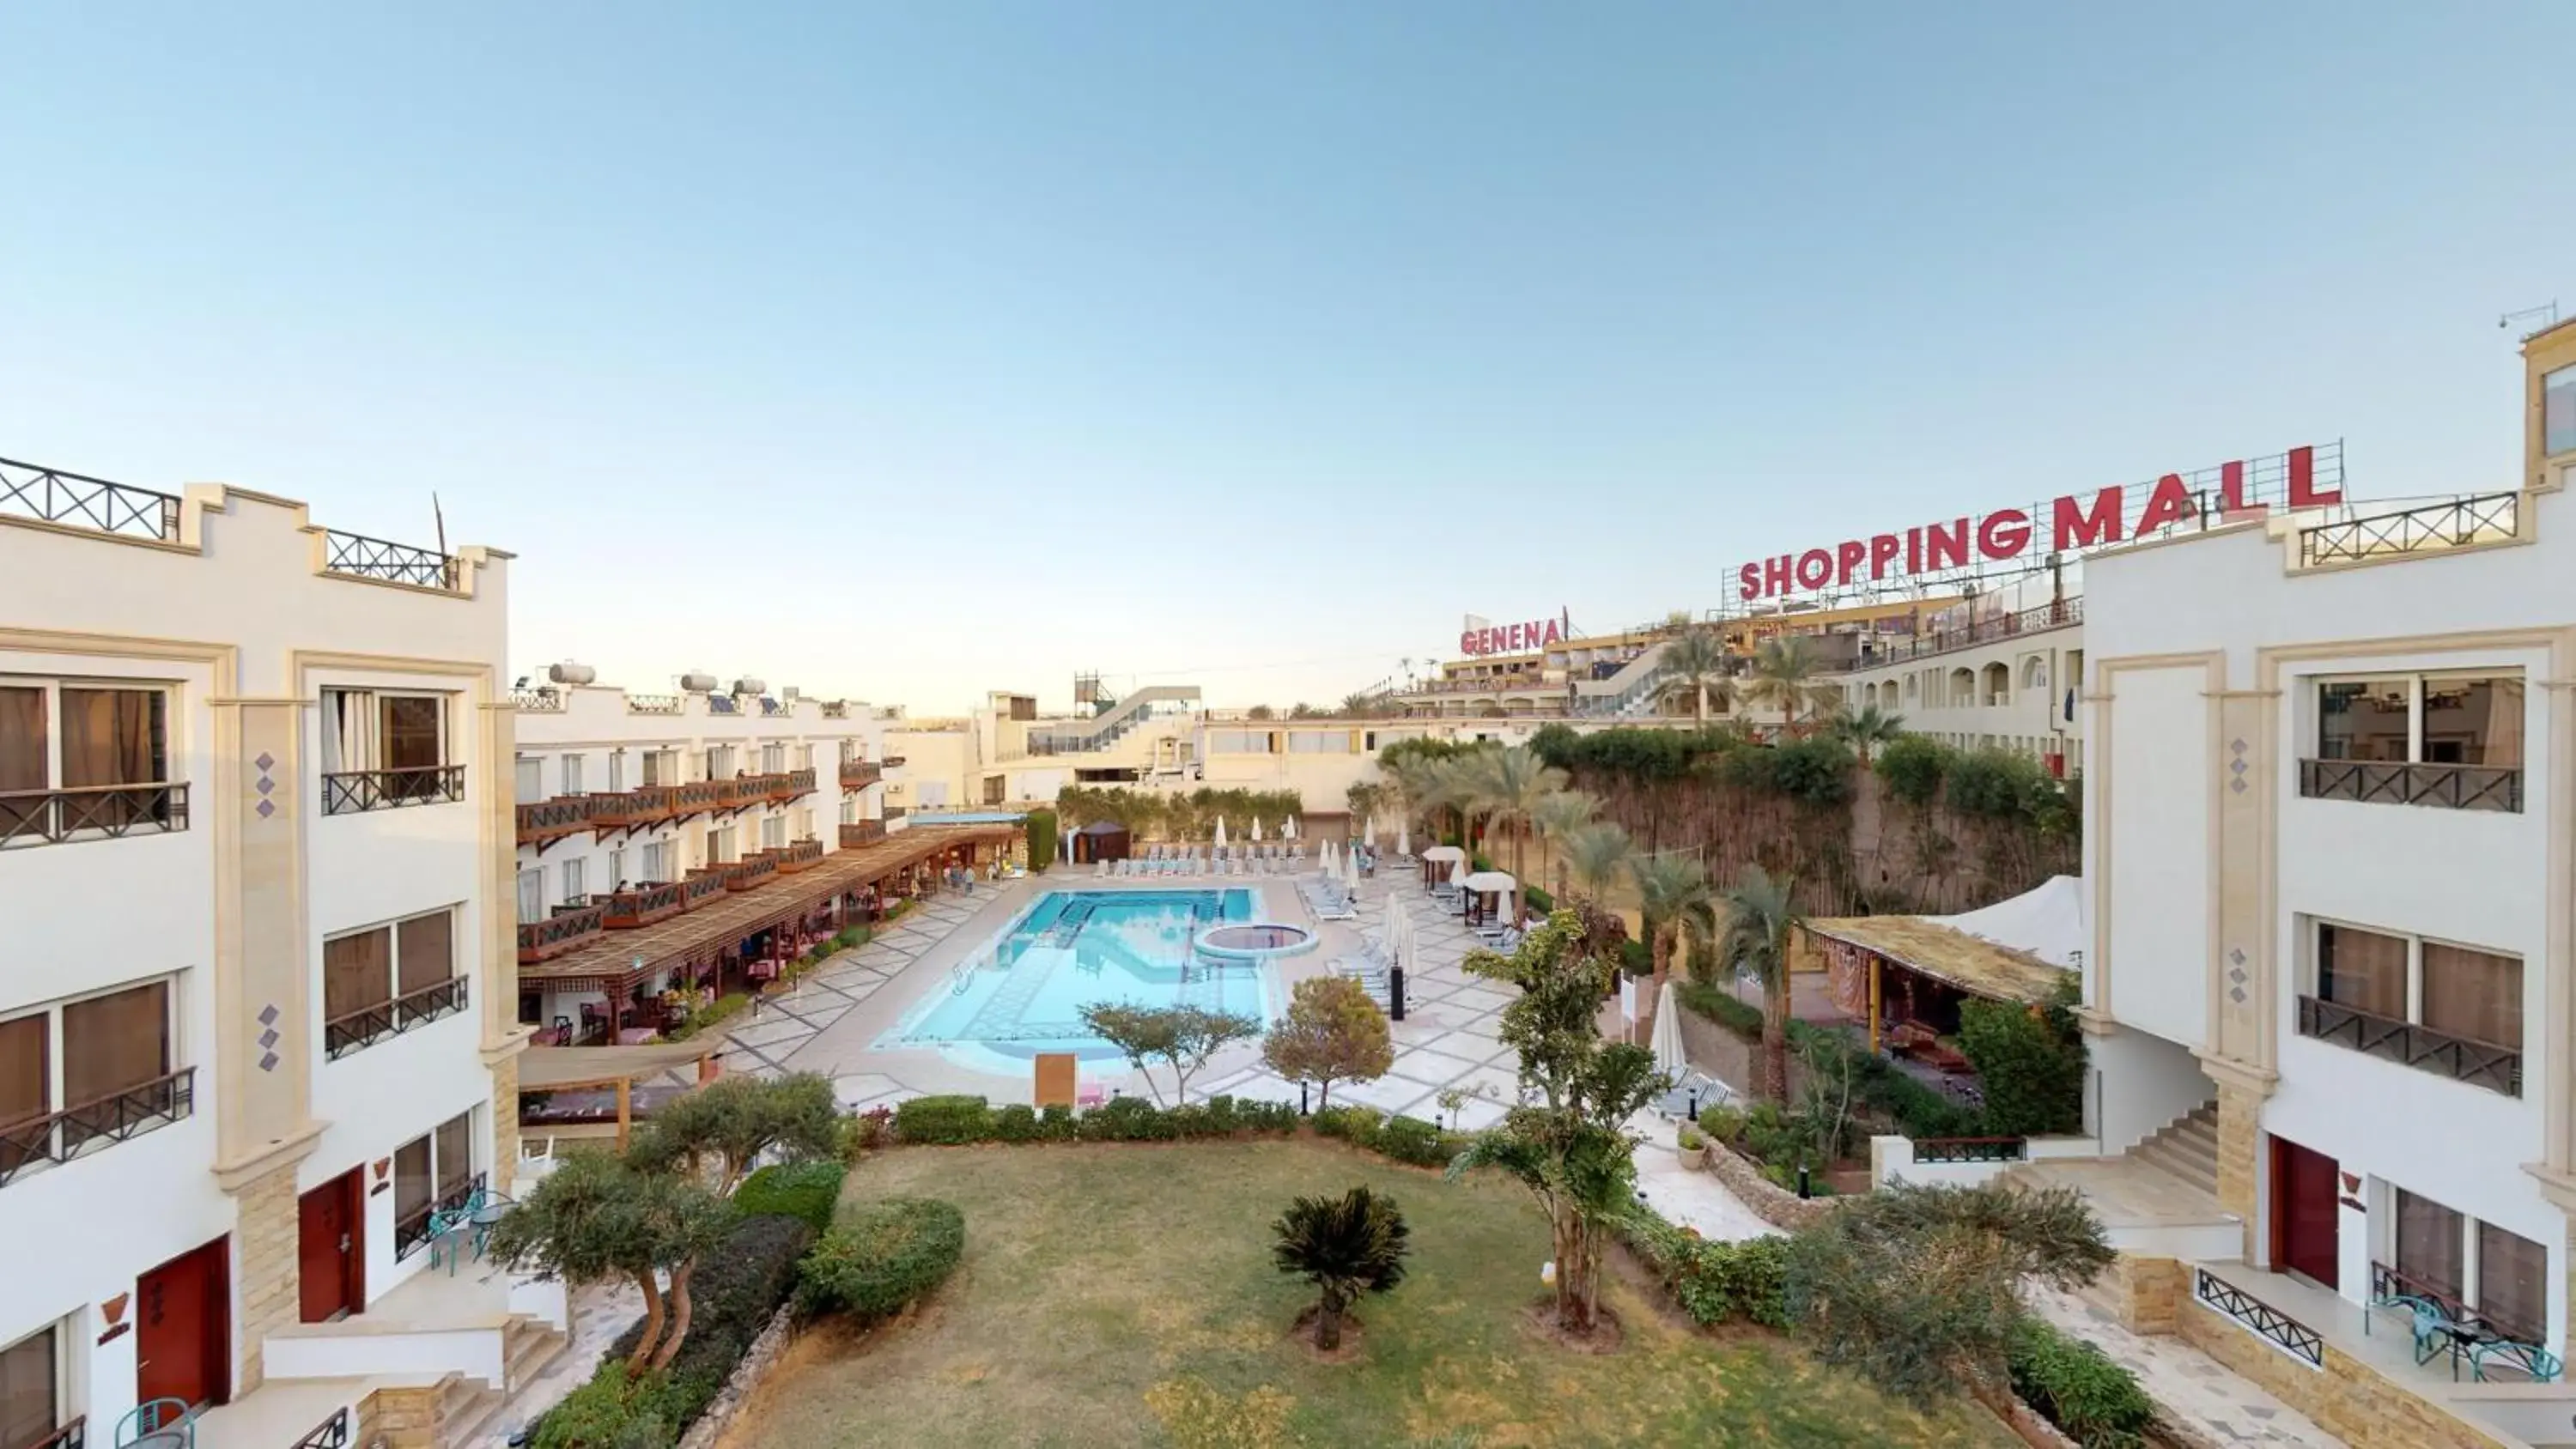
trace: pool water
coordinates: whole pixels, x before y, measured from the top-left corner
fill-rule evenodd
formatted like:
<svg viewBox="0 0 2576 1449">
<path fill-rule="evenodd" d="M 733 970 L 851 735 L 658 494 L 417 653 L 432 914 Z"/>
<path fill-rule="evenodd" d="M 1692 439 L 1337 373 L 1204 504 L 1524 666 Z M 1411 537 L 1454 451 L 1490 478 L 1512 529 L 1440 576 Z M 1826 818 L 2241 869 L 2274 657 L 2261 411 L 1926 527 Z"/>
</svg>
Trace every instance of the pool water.
<svg viewBox="0 0 2576 1449">
<path fill-rule="evenodd" d="M 1124 1054 L 1083 1027 L 1080 1008 L 1103 1000 L 1152 1006 L 1187 1004 L 1269 1020 L 1278 1011 L 1273 973 L 1259 961 L 1202 959 L 1192 946 L 1200 930 L 1256 917 L 1257 892 L 1239 889 L 1049 892 L 1041 895 L 991 942 L 958 966 L 875 1043 L 878 1048 L 937 1047 L 965 1066 L 1016 1073 L 1038 1052 L 1073 1052 L 1087 1062 L 1124 1062 Z"/>
</svg>

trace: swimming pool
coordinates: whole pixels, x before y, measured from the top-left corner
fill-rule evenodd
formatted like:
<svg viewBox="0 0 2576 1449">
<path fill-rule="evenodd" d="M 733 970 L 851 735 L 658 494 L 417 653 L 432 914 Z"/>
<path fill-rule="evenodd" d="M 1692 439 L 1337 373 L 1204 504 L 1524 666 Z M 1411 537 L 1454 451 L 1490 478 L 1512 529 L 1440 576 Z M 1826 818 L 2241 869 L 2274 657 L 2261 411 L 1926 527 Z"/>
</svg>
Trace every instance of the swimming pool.
<svg viewBox="0 0 2576 1449">
<path fill-rule="evenodd" d="M 1185 1004 L 1248 1015 L 1266 1022 L 1279 1011 L 1273 971 L 1261 961 L 1203 959 L 1192 947 L 1199 932 L 1223 923 L 1256 920 L 1260 898 L 1254 889 L 1046 892 L 949 974 L 874 1043 L 878 1049 L 936 1047 L 961 1065 L 1018 1075 L 1037 1052 L 1073 1052 L 1087 1063 L 1124 1063 L 1118 1049 L 1088 1032 L 1080 1019 L 1080 1008 L 1103 1000 L 1155 1006 Z"/>
</svg>

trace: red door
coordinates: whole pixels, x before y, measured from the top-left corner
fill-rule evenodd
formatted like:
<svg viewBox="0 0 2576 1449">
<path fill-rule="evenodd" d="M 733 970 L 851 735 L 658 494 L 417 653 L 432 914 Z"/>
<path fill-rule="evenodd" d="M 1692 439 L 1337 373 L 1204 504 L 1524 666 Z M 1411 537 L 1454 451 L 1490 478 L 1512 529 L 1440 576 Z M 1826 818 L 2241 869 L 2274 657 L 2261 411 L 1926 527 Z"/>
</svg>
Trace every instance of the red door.
<svg viewBox="0 0 2576 1449">
<path fill-rule="evenodd" d="M 168 1397 L 191 1407 L 226 1401 L 229 1387 L 227 1327 L 229 1319 L 228 1240 L 221 1238 L 146 1273 L 137 1284 L 137 1392 L 140 1403 Z"/>
<path fill-rule="evenodd" d="M 299 1202 L 299 1278 L 300 1320 L 309 1323 L 322 1322 L 363 1310 L 362 1170 L 354 1170 L 303 1195 Z"/>
<path fill-rule="evenodd" d="M 2335 1160 L 2279 1137 L 2273 1137 L 2274 1265 L 2302 1275 L 2331 1290 L 2339 1287 L 2338 1202 L 2338 1168 Z"/>
</svg>

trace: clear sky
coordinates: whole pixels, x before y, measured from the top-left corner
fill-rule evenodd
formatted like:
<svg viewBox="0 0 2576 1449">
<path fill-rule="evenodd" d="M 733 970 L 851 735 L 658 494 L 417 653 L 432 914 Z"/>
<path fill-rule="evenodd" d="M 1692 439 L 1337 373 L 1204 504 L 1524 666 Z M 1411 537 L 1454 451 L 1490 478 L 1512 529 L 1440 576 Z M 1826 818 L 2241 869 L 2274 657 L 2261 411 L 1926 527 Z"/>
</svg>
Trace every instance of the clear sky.
<svg viewBox="0 0 2576 1449">
<path fill-rule="evenodd" d="M 1197 680 L 1217 703 L 1325 701 L 1454 646 L 1462 612 L 1607 627 L 1724 599 L 1733 562 L 1889 527 L 2343 436 L 2356 497 L 2509 487 L 2519 452 L 2518 364 L 2498 313 L 2576 295 L 2576 136 L 2555 70 L 2576 50 L 2576 4 L 2051 5 L 939 4 L 17 5 L 0 12 L 0 454 L 157 487 L 214 478 L 309 500 L 328 525 L 426 544 L 435 489 L 452 539 L 512 549 L 517 667 L 573 656 L 645 690 L 692 666 L 941 712 L 1003 687 L 1063 703 L 1080 668 L 1126 683 Z"/>
</svg>

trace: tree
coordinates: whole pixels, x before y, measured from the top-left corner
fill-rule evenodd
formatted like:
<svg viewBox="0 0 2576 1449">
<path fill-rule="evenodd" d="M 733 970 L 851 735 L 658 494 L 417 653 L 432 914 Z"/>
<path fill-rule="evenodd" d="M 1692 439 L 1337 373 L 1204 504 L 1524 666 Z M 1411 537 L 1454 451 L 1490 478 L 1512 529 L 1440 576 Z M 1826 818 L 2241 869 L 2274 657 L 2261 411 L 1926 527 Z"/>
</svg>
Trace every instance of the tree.
<svg viewBox="0 0 2576 1449">
<path fill-rule="evenodd" d="M 1684 933 L 1703 939 L 1714 932 L 1711 888 L 1704 868 L 1695 857 L 1661 854 L 1633 859 L 1629 868 L 1639 897 L 1640 912 L 1652 965 L 1651 982 L 1635 1028 L 1638 1043 L 1649 1043 L 1663 985 L 1669 979 L 1674 953 Z"/>
<path fill-rule="evenodd" d="M 1747 863 L 1737 882 L 1723 894 L 1729 920 L 1720 947 L 1720 960 L 1729 970 L 1756 975 L 1764 991 L 1764 1095 L 1786 1106 L 1788 1096 L 1786 1027 L 1789 1015 L 1791 990 L 1787 971 L 1791 934 L 1804 917 L 1795 909 L 1791 882 L 1773 879 L 1759 864 Z"/>
<path fill-rule="evenodd" d="M 1821 1359 L 1854 1370 L 1895 1396 L 1930 1405 L 1963 1388 L 2034 1444 L 2047 1442 L 2027 1420 L 2009 1385 L 2008 1354 L 2013 1333 L 2028 1315 L 2019 1295 L 2023 1281 L 2034 1278 L 2064 1292 L 2092 1283 L 2116 1258 L 2099 1223 L 2075 1188 L 2025 1191 L 2001 1181 L 1966 1188 L 1893 1184 L 1858 1198 L 1791 1240 L 1783 1276 L 1790 1317 Z"/>
<path fill-rule="evenodd" d="M 1582 923 L 1575 912 L 1560 909 L 1507 956 L 1479 949 L 1464 962 L 1467 973 L 1511 984 L 1520 994 L 1502 1011 L 1501 1037 L 1518 1055 L 1520 1078 L 1541 1100 L 1508 1109 L 1501 1123 L 1476 1136 L 1448 1169 L 1453 1179 L 1479 1166 L 1501 1169 L 1530 1190 L 1549 1217 L 1554 1250 L 1557 1324 L 1569 1335 L 1590 1335 L 1596 1322 L 1603 1242 L 1633 1206 L 1635 1140 L 1624 1132 L 1625 1121 L 1671 1085 L 1641 1046 L 1603 1042 L 1594 1023 L 1613 968 L 1607 960 L 1583 950 Z"/>
<path fill-rule="evenodd" d="M 1722 639 L 1715 631 L 1699 625 L 1688 625 L 1664 644 L 1660 660 L 1662 678 L 1657 695 L 1662 702 L 1687 701 L 1695 725 L 1705 726 L 1708 703 L 1713 693 L 1721 700 L 1730 696 L 1733 688 L 1727 679 L 1730 661 Z"/>
<path fill-rule="evenodd" d="M 1270 720 L 1275 718 L 1275 710 L 1267 704 L 1259 704 L 1250 708 L 1247 712 L 1247 718 L 1255 720 Z"/>
<path fill-rule="evenodd" d="M 692 1314 L 690 1283 L 698 1258 L 720 1245 L 734 1211 L 725 1200 L 696 1180 L 669 1173 L 640 1170 L 625 1158 L 600 1152 L 571 1154 L 513 1210 L 494 1225 L 487 1249 L 496 1263 L 579 1285 L 624 1276 L 637 1284 L 647 1308 L 644 1329 L 625 1366 L 630 1374 L 669 1364 L 687 1335 Z M 668 1314 L 659 1275 L 669 1277 Z"/>
<path fill-rule="evenodd" d="M 770 1080 L 732 1074 L 662 1105 L 629 1155 L 636 1169 L 649 1173 L 678 1171 L 695 1182 L 711 1179 L 716 1190 L 728 1196 L 763 1154 L 775 1152 L 787 1161 L 835 1157 L 840 1145 L 841 1125 L 835 1091 L 830 1079 L 810 1072 Z"/>
<path fill-rule="evenodd" d="M 1564 787 L 1568 778 L 1565 772 L 1547 765 L 1528 746 L 1516 746 L 1472 756 L 1460 788 L 1472 805 L 1486 816 L 1488 830 L 1501 829 L 1510 835 L 1512 847 L 1512 872 L 1516 880 L 1523 879 L 1523 843 L 1545 801 Z"/>
<path fill-rule="evenodd" d="M 1347 787 L 1345 801 L 1352 830 L 1356 833 L 1365 829 L 1370 821 L 1390 812 L 1396 807 L 1399 797 L 1398 788 L 1390 781 L 1364 781 L 1356 781 Z"/>
<path fill-rule="evenodd" d="M 1319 1289 L 1314 1338 L 1316 1348 L 1329 1351 L 1339 1348 L 1344 1314 L 1360 1293 L 1385 1293 L 1404 1278 L 1409 1230 L 1395 1202 L 1360 1185 L 1337 1197 L 1298 1197 L 1274 1224 L 1274 1261 L 1281 1273 L 1304 1278 Z"/>
<path fill-rule="evenodd" d="M 1023 821 L 1028 868 L 1032 875 L 1042 874 L 1054 863 L 1059 837 L 1058 818 L 1052 810 L 1032 810 Z"/>
<path fill-rule="evenodd" d="M 1164 1103 L 1151 1075 L 1149 1063 L 1159 1062 L 1171 1068 L 1175 1078 L 1174 1106 L 1186 1101 L 1186 1079 L 1226 1046 L 1261 1035 L 1261 1023 L 1252 1017 L 1189 1006 L 1150 1008 L 1115 1002 L 1098 1002 L 1081 1007 L 1080 1014 L 1088 1031 L 1120 1048 L 1136 1068 L 1147 1073 L 1147 1086 L 1158 1106 Z"/>
<path fill-rule="evenodd" d="M 1567 837 L 1590 823 L 1599 811 L 1599 800 L 1588 792 L 1577 790 L 1559 790 L 1542 798 L 1531 812 L 1531 823 L 1542 841 L 1554 847 L 1561 854 Z M 1555 888 L 1561 894 L 1566 884 L 1566 867 L 1560 859 Z"/>
<path fill-rule="evenodd" d="M 1320 1089 L 1318 1106 L 1329 1106 L 1329 1088 L 1334 1081 L 1371 1081 L 1392 1070 L 1393 1054 L 1390 1022 L 1361 985 L 1349 979 L 1328 976 L 1305 979 L 1294 986 L 1287 1017 L 1273 1024 L 1262 1046 L 1265 1063 L 1284 1080 L 1317 1083 Z"/>
<path fill-rule="evenodd" d="M 1827 727 L 1830 736 L 1851 747 L 1864 766 L 1871 763 L 1873 750 L 1903 736 L 1904 715 L 1883 711 L 1879 705 L 1870 704 L 1855 712 L 1845 711 L 1834 716 Z"/>
<path fill-rule="evenodd" d="M 1559 844 L 1566 871 L 1576 892 L 1585 899 L 1603 905 L 1619 882 L 1625 880 L 1635 849 L 1626 829 L 1613 821 L 1588 824 L 1566 833 Z"/>
<path fill-rule="evenodd" d="M 1370 718 L 1378 713 L 1384 700 L 1382 695 L 1365 692 L 1356 692 L 1345 696 L 1340 706 L 1340 714 L 1350 718 Z"/>
<path fill-rule="evenodd" d="M 1757 648 L 1741 692 L 1750 702 L 1779 708 L 1787 724 L 1794 725 L 1815 709 L 1832 708 L 1843 700 L 1840 686 L 1816 679 L 1821 667 L 1808 638 L 1793 635 L 1764 641 Z"/>
</svg>

